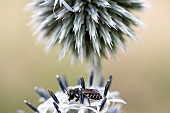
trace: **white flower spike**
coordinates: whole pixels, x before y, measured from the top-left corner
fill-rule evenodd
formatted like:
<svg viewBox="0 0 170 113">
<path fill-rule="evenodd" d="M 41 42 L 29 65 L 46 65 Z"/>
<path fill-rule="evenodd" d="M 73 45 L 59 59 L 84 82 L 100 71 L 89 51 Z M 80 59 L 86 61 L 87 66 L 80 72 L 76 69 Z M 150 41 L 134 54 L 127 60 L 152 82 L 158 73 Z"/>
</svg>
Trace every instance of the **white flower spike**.
<svg viewBox="0 0 170 113">
<path fill-rule="evenodd" d="M 59 1 L 60 6 L 61 8 L 62 4 L 70 11 L 74 11 L 73 10 L 65 1 L 66 0 L 59 0 L 55 0 L 53 10 L 54 11 L 58 2 Z"/>
</svg>

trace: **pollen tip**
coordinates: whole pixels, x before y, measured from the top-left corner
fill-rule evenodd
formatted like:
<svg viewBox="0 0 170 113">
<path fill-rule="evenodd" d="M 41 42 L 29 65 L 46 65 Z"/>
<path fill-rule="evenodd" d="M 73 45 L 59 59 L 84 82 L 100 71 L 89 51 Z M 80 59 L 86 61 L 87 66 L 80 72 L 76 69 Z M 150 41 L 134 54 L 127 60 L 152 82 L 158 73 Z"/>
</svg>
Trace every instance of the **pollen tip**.
<svg viewBox="0 0 170 113">
<path fill-rule="evenodd" d="M 59 75 L 56 75 L 56 78 L 60 78 Z"/>
<path fill-rule="evenodd" d="M 39 88 L 36 86 L 33 88 L 36 90 Z"/>
<path fill-rule="evenodd" d="M 26 100 L 24 100 L 24 103 L 28 103 L 28 101 Z"/>
</svg>

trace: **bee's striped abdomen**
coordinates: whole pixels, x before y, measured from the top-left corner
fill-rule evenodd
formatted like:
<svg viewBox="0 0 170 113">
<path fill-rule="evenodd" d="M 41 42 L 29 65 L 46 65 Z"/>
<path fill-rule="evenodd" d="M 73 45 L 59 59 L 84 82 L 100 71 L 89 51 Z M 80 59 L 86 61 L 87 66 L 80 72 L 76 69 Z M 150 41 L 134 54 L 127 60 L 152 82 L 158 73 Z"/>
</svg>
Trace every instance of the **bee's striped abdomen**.
<svg viewBox="0 0 170 113">
<path fill-rule="evenodd" d="M 100 93 L 85 93 L 85 95 L 91 99 L 98 100 L 102 99 L 102 95 L 101 97 Z"/>
</svg>

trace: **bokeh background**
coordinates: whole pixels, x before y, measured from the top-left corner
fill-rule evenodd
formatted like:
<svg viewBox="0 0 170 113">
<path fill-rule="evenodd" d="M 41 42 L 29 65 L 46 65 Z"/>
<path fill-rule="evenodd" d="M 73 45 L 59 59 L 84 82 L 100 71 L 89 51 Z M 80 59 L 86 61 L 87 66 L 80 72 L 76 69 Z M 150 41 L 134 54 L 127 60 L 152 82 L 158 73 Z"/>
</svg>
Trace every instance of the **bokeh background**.
<svg viewBox="0 0 170 113">
<path fill-rule="evenodd" d="M 24 6 L 31 0 L 1 0 L 0 7 L 0 113 L 15 113 L 18 109 L 22 109 L 31 112 L 23 103 L 24 98 L 28 100 L 36 106 L 38 105 L 38 95 L 34 91 L 34 86 L 41 86 L 46 89 L 50 88 L 54 91 L 59 88 L 55 78 L 55 74 L 66 74 L 70 84 L 72 85 L 76 84 L 76 81 L 79 76 L 84 75 L 87 81 L 88 77 L 88 69 L 86 63 L 77 65 L 72 67 L 70 64 L 69 56 L 61 63 L 57 61 L 57 47 L 52 50 L 49 54 L 45 54 L 43 44 L 37 43 L 36 38 L 32 36 L 32 29 L 26 26 L 26 25 L 30 19 L 31 14 L 24 11 Z M 124 106 L 124 113 L 170 113 L 170 30 L 170 0 L 147 0 L 152 7 L 146 11 L 138 14 L 140 18 L 144 21 L 146 25 L 145 29 L 141 29 L 137 28 L 136 30 L 141 38 L 138 42 L 127 40 L 128 52 L 124 53 L 118 50 L 118 59 L 112 59 L 109 61 L 103 60 L 103 72 L 107 78 L 109 74 L 113 74 L 113 83 L 111 89 L 114 90 L 119 90 L 121 93 L 121 97 L 126 100 L 128 104 Z"/>
</svg>

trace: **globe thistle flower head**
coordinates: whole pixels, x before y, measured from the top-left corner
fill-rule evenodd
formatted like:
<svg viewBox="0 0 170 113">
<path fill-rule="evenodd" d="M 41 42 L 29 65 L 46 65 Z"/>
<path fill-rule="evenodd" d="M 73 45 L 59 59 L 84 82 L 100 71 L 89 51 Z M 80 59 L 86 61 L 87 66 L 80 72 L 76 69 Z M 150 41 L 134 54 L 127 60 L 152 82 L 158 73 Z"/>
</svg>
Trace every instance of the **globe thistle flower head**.
<svg viewBox="0 0 170 113">
<path fill-rule="evenodd" d="M 109 91 L 110 86 L 112 81 L 112 77 L 110 76 L 105 86 L 97 86 L 93 85 L 93 75 L 90 76 L 89 85 L 86 85 L 83 77 L 80 78 L 79 83 L 81 83 L 75 86 L 70 86 L 66 87 L 64 81 L 66 81 L 67 80 L 62 79 L 58 76 L 57 75 L 57 80 L 59 85 L 61 89 L 61 91 L 57 91 L 55 94 L 52 90 L 48 90 L 48 94 L 44 89 L 36 87 L 35 89 L 38 94 L 39 95 L 40 95 L 42 102 L 37 108 L 34 106 L 29 102 L 25 100 L 25 104 L 34 112 L 39 113 L 119 113 L 121 110 L 122 105 L 127 103 L 122 99 L 121 99 L 119 95 L 120 95 L 119 92 L 115 91 Z M 75 97 L 72 98 L 70 94 L 68 94 L 72 91 L 76 91 L 74 90 L 78 89 L 78 91 L 77 93 L 73 92 L 75 93 Z M 18 113 L 26 113 L 25 111 L 19 110 Z M 90 91 L 88 90 L 89 88 L 91 92 L 87 94 L 86 91 L 86 90 Z M 101 97 L 99 100 L 99 95 L 101 95 Z M 73 98 L 70 100 L 68 99 Z M 50 98 L 49 96 L 50 94 Z"/>
<path fill-rule="evenodd" d="M 33 2 L 29 5 L 30 9 L 34 11 L 34 15 L 32 17 L 31 24 L 35 27 L 35 32 L 39 35 L 40 39 L 47 39 L 47 49 L 53 48 L 57 44 L 61 44 L 60 58 L 64 58 L 70 49 L 74 59 L 88 59 L 92 57 L 98 60 L 103 57 L 110 58 L 110 54 L 114 54 L 117 47 L 125 48 L 125 40 L 124 35 L 132 39 L 136 39 L 135 33 L 132 28 L 132 26 L 138 26 L 143 24 L 132 12 L 134 10 L 140 10 L 144 8 L 144 0 L 33 0 Z"/>
</svg>

